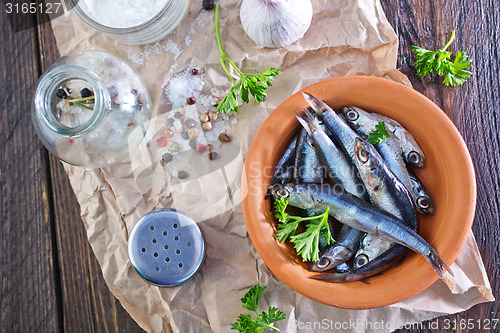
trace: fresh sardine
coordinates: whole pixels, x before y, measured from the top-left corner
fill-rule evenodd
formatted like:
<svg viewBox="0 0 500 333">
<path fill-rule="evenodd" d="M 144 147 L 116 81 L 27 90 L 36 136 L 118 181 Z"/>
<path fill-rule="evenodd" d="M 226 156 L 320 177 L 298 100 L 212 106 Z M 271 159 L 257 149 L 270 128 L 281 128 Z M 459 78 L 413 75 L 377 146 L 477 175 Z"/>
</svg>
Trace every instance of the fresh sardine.
<svg viewBox="0 0 500 333">
<path fill-rule="evenodd" d="M 437 274 L 444 280 L 443 271 L 448 270 L 451 275 L 453 275 L 445 261 L 439 255 L 435 249 L 431 246 L 417 233 L 394 216 L 377 208 L 370 204 L 356 197 L 344 192 L 337 192 L 329 184 L 318 184 L 296 185 L 291 184 L 289 185 L 275 185 L 270 188 L 270 191 L 273 196 L 281 196 L 287 199 L 289 204 L 293 206 L 305 209 L 326 208 L 330 207 L 330 215 L 342 223 L 346 224 L 352 228 L 376 235 L 380 235 L 399 244 L 403 245 L 423 256 Z"/>
<path fill-rule="evenodd" d="M 387 130 L 397 138 L 402 154 L 407 164 L 421 168 L 425 166 L 425 156 L 422 150 L 412 135 L 400 124 L 396 121 L 386 116 L 376 113 L 371 113 L 357 107 L 351 106 L 341 108 L 347 122 L 366 140 L 371 131 L 375 129 L 375 125 L 382 121 L 385 123 Z"/>
<path fill-rule="evenodd" d="M 312 139 L 304 128 L 298 134 L 295 155 L 295 161 L 293 173 L 295 181 L 298 183 L 322 183 L 324 178 L 324 170 L 315 149 L 313 147 Z"/>
<path fill-rule="evenodd" d="M 394 174 L 389 166 L 378 152 L 373 145 L 363 140 L 356 140 L 354 151 L 355 149 L 356 164 L 366 188 L 372 199 L 374 205 L 398 218 L 413 229 L 418 232 L 419 224 L 419 217 L 415 209 L 414 203 L 410 193 L 407 189 Z M 354 268 L 359 268 L 376 259 L 382 253 L 386 251 L 402 251 L 406 249 L 382 237 L 369 234 L 364 238 L 360 249 L 357 253 L 354 262 Z"/>
<path fill-rule="evenodd" d="M 335 143 L 339 145 L 339 147 L 349 158 L 352 165 L 355 165 L 354 152 L 354 143 L 356 138 L 360 138 L 359 134 L 352 130 L 350 126 L 343 120 L 341 116 L 332 109 L 324 102 L 308 92 L 303 92 L 304 97 L 313 110 L 324 122 L 330 131 L 333 137 L 337 139 Z"/>
<path fill-rule="evenodd" d="M 358 197 L 362 198 L 365 193 L 364 186 L 355 178 L 354 169 L 346 157 L 344 153 L 340 151 L 325 132 L 317 119 L 313 117 L 307 109 L 303 109 L 306 119 L 297 114 L 297 118 L 312 139 L 320 159 L 323 164 L 327 169 L 329 177 L 335 181 L 335 185 L 341 191 L 345 191 Z M 342 227 L 341 239 L 336 239 L 336 242 L 325 251 L 317 262 L 313 263 L 311 269 L 315 271 L 322 271 L 330 269 L 350 259 L 356 251 L 363 233 L 358 230 L 354 230 L 347 226 Z"/>
</svg>

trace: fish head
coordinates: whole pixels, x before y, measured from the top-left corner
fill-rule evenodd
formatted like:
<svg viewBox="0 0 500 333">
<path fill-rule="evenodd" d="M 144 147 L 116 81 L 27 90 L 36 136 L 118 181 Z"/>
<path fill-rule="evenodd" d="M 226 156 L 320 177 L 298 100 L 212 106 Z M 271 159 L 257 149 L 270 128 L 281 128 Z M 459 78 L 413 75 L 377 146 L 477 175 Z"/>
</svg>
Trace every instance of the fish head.
<svg viewBox="0 0 500 333">
<path fill-rule="evenodd" d="M 309 209 L 314 208 L 314 201 L 311 192 L 309 191 L 301 185 L 290 184 L 284 185 L 279 184 L 275 184 L 270 186 L 267 193 L 275 199 L 279 197 L 286 199 L 290 205 L 300 208 L 305 209 Z"/>
<path fill-rule="evenodd" d="M 358 269 L 366 265 L 377 258 L 383 253 L 389 249 L 394 243 L 382 237 L 370 235 L 366 235 L 361 244 L 361 247 L 355 255 L 353 263 L 354 269 Z"/>
<path fill-rule="evenodd" d="M 344 117 L 347 122 L 353 129 L 358 131 L 364 135 L 368 135 L 371 130 L 378 123 L 378 119 L 375 118 L 374 115 L 360 108 L 353 106 L 346 106 L 342 108 L 342 113 Z"/>
<path fill-rule="evenodd" d="M 348 249 L 344 246 L 335 244 L 330 247 L 321 255 L 320 259 L 312 264 L 310 270 L 316 272 L 321 272 L 329 270 L 345 262 L 352 257 L 353 253 Z"/>
<path fill-rule="evenodd" d="M 377 192 L 382 189 L 384 181 L 384 171 L 382 163 L 382 158 L 373 145 L 364 140 L 356 139 L 354 147 L 354 153 L 356 165 L 359 171 L 359 173 L 363 182 L 369 191 L 373 192 Z"/>
<path fill-rule="evenodd" d="M 424 214 L 433 215 L 435 214 L 435 209 L 433 204 L 430 198 L 426 195 L 421 195 L 423 196 L 418 196 L 415 202 L 416 203 L 416 207 L 418 211 L 424 213 Z"/>
<path fill-rule="evenodd" d="M 407 163 L 411 165 L 419 168 L 423 168 L 425 165 L 425 160 L 421 153 L 417 151 L 413 150 L 405 154 L 405 159 L 407 162 Z"/>
</svg>

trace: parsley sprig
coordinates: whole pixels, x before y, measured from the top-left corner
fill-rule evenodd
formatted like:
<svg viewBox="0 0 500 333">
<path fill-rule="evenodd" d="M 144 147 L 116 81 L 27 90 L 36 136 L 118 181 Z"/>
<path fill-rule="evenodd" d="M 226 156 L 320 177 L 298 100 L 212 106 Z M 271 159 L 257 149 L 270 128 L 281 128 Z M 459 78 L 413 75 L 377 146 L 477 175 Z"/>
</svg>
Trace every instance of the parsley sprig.
<svg viewBox="0 0 500 333">
<path fill-rule="evenodd" d="M 377 144 L 391 137 L 387 130 L 384 122 L 379 122 L 376 126 L 375 124 L 375 129 L 373 130 L 369 133 L 367 141 L 371 143 L 372 144 Z"/>
<path fill-rule="evenodd" d="M 244 73 L 234 64 L 224 50 L 222 46 L 219 23 L 219 4 L 215 3 L 215 25 L 217 42 L 220 54 L 220 61 L 224 70 L 231 80 L 232 86 L 228 94 L 214 105 L 217 109 L 217 113 L 226 113 L 226 114 L 239 112 L 239 107 L 238 96 L 246 103 L 249 103 L 251 94 L 258 103 L 265 101 L 265 97 L 269 94 L 265 92 L 267 88 L 271 87 L 275 76 L 279 75 L 281 71 L 272 67 L 266 71 L 254 74 Z M 233 76 L 226 65 L 226 61 L 239 75 L 239 79 Z"/>
<path fill-rule="evenodd" d="M 282 197 L 277 197 L 274 202 L 275 216 L 280 223 L 276 232 L 276 237 L 281 244 L 288 239 L 293 243 L 298 255 L 302 257 L 303 261 L 315 261 L 319 260 L 319 243 L 320 237 L 324 238 L 327 245 L 333 244 L 335 241 L 331 235 L 329 228 L 328 219 L 329 208 L 322 214 L 316 216 L 308 217 L 292 216 L 285 211 L 288 205 L 288 201 Z M 297 234 L 300 222 L 308 221 L 306 229 L 303 233 Z"/>
<path fill-rule="evenodd" d="M 441 76 L 444 76 L 443 83 L 447 86 L 454 86 L 461 85 L 473 74 L 465 69 L 471 68 L 470 60 L 468 58 L 465 52 L 458 52 L 453 62 L 449 60 L 452 53 L 446 50 L 451 44 L 455 36 L 455 31 L 452 31 L 450 39 L 443 48 L 436 51 L 432 51 L 415 46 L 412 47 L 417 59 L 414 64 L 417 68 L 417 75 L 423 77 L 433 72 L 434 72 Z"/>
<path fill-rule="evenodd" d="M 248 291 L 241 300 L 245 309 L 255 312 L 257 318 L 253 318 L 250 313 L 246 315 L 240 314 L 236 322 L 231 325 L 232 329 L 237 330 L 243 333 L 259 333 L 264 332 L 267 328 L 276 331 L 280 331 L 277 327 L 273 326 L 273 323 L 285 319 L 285 313 L 279 310 L 275 307 L 269 307 L 267 312 L 258 313 L 258 308 L 263 292 L 266 288 L 257 284 L 248 290 Z"/>
</svg>

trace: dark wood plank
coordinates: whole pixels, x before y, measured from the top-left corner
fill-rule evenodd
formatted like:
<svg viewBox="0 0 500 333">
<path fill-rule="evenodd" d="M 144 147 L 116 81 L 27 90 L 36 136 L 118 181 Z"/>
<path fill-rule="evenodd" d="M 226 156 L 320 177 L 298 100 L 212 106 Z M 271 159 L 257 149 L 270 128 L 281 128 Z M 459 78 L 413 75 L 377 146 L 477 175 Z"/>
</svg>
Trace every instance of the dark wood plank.
<svg viewBox="0 0 500 333">
<path fill-rule="evenodd" d="M 498 269 L 500 258 L 498 240 L 500 236 L 499 218 L 500 202 L 498 197 L 500 180 L 498 172 L 500 157 L 500 145 L 498 135 L 500 128 L 500 100 L 497 94 L 500 88 L 498 77 L 500 61 L 497 46 L 499 42 L 500 30 L 498 23 L 498 5 L 494 1 L 478 0 L 465 2 L 457 0 L 448 1 L 382 0 L 382 4 L 389 21 L 396 30 L 400 39 L 399 46 L 398 68 L 409 77 L 415 88 L 439 105 L 455 124 L 465 139 L 473 160 L 476 172 L 478 199 L 473 230 L 491 282 L 494 296 L 498 301 L 500 288 Z M 472 60 L 474 74 L 464 86 L 450 88 L 441 84 L 438 78 L 422 79 L 416 76 L 416 72 L 412 65 L 414 61 L 411 46 L 416 45 L 430 49 L 439 49 L 448 39 L 453 29 L 457 34 L 450 51 L 467 51 Z M 444 325 L 446 319 L 457 323 L 457 332 L 480 332 L 478 320 L 499 319 L 500 315 L 497 301 L 478 305 L 462 313 L 439 318 L 439 324 Z M 474 321 L 474 328 L 462 329 L 459 323 L 465 323 L 470 319 Z M 438 330 L 423 330 L 420 332 L 442 332 Z M 429 321 L 423 327 L 429 327 Z"/>
<path fill-rule="evenodd" d="M 1 201 L 0 250 L 0 332 L 60 332 L 63 327 L 59 324 L 60 310 L 58 303 L 57 262 L 54 262 L 53 231 L 51 227 L 50 183 L 47 172 L 48 168 L 48 157 L 35 134 L 31 121 L 31 100 L 40 70 L 38 60 L 37 36 L 35 28 L 13 33 L 7 19 L 6 13 L 2 10 L 0 14 L 0 104 L 1 115 L 0 128 L 1 132 L 0 157 Z"/>
<path fill-rule="evenodd" d="M 55 208 L 55 223 L 57 234 L 58 253 L 61 277 L 64 330 L 68 332 L 144 332 L 123 308 L 119 302 L 109 290 L 102 276 L 102 272 L 89 244 L 83 222 L 80 217 L 80 209 L 62 164 L 55 157 L 50 156 L 50 173 L 52 178 L 53 196 Z M 46 68 L 59 58 L 54 36 L 50 24 L 44 24 L 39 27 L 39 38 L 42 69 Z"/>
</svg>

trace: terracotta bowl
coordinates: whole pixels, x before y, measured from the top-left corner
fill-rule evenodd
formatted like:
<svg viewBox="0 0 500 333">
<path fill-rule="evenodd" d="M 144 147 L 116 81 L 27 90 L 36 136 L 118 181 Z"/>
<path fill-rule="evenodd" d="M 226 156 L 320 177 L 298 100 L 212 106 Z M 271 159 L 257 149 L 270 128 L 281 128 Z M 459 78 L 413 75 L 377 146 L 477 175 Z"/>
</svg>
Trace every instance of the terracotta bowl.
<svg viewBox="0 0 500 333">
<path fill-rule="evenodd" d="M 427 158 L 426 168 L 415 170 L 433 198 L 436 208 L 435 216 L 421 216 L 421 235 L 442 257 L 449 265 L 453 263 L 466 242 L 474 217 L 476 197 L 476 186 L 474 170 L 468 150 L 458 130 L 442 110 L 426 97 L 409 87 L 381 78 L 353 76 L 329 79 L 303 89 L 324 100 L 336 110 L 345 105 L 354 105 L 370 111 L 382 113 L 398 121 L 410 131 L 419 143 Z M 301 262 L 291 244 L 279 244 L 274 235 L 277 223 L 272 214 L 269 200 L 263 199 L 272 178 L 275 166 L 300 126 L 293 113 L 308 105 L 299 91 L 283 102 L 266 120 L 253 140 L 246 158 L 242 182 L 243 214 L 251 240 L 265 263 L 278 278 L 299 293 L 318 302 L 342 308 L 357 309 L 367 309 L 385 306 L 405 300 L 421 292 L 435 282 L 438 278 L 423 257 L 413 252 L 409 253 L 401 264 L 363 282 L 333 283 L 311 279 L 307 264 Z"/>
</svg>

